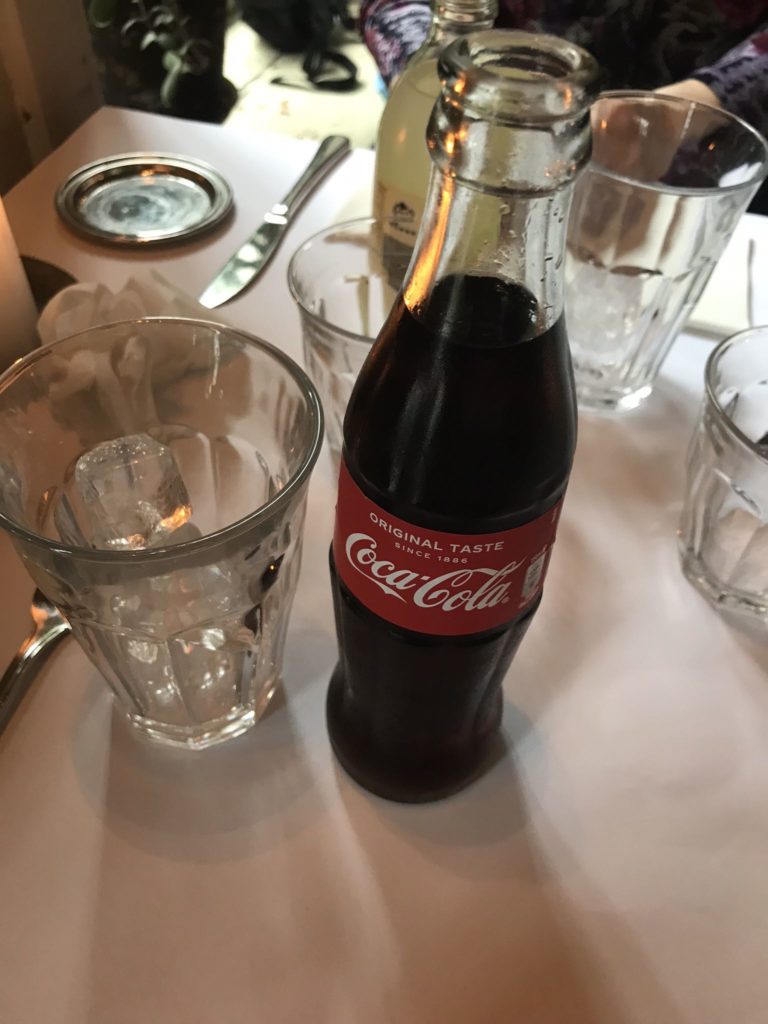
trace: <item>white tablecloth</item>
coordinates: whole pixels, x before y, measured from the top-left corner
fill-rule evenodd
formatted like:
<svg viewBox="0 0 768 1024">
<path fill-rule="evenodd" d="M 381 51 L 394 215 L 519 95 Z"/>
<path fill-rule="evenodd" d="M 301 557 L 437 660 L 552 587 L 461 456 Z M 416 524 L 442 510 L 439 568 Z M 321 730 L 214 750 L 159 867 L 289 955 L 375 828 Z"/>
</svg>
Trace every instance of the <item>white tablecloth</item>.
<svg viewBox="0 0 768 1024">
<path fill-rule="evenodd" d="M 484 779 L 455 798 L 430 806 L 397 806 L 372 798 L 346 779 L 332 760 L 324 724 L 324 697 L 335 649 L 326 561 L 334 494 L 329 459 L 323 453 L 311 486 L 303 570 L 288 639 L 284 698 L 248 736 L 197 756 L 138 743 L 112 711 L 108 689 L 72 641 L 58 650 L 0 742 L 0 1021 L 4 1024 L 267 1024 L 764 1024 L 768 1002 L 768 649 L 728 627 L 687 584 L 679 570 L 675 542 L 685 450 L 701 390 L 702 366 L 711 343 L 682 336 L 666 362 L 655 394 L 638 413 L 612 419 L 581 418 L 578 455 L 543 604 L 506 682 L 508 753 Z M 22 252 L 57 263 L 81 279 L 121 285 L 137 263 L 152 266 L 195 295 L 305 164 L 314 144 L 106 109 L 98 113 L 5 199 Z M 139 256 L 92 245 L 71 235 L 52 212 L 54 188 L 78 165 L 104 155 L 141 148 L 182 152 L 208 159 L 231 180 L 238 211 L 232 225 L 194 245 Z M 249 293 L 221 311 L 234 323 L 276 342 L 300 359 L 299 323 L 285 285 L 286 263 L 295 245 L 314 230 L 367 208 L 372 155 L 359 151 L 310 200 L 267 273 Z M 0 658 L 9 659 L 27 625 L 28 580 L 2 536 Z M 757 217 L 744 225 L 759 240 L 758 257 L 768 268 L 768 229 Z"/>
</svg>

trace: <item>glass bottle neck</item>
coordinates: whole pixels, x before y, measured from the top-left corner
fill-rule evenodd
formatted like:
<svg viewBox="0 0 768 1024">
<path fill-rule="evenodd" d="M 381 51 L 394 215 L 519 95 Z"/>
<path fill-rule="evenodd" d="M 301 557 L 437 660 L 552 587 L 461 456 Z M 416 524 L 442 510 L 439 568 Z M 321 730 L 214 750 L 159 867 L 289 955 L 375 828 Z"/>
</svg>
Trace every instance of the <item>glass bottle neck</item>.
<svg viewBox="0 0 768 1024">
<path fill-rule="evenodd" d="M 435 168 L 432 175 L 425 213 L 415 251 L 403 285 L 405 304 L 418 319 L 429 323 L 432 301 L 441 282 L 460 279 L 468 276 L 495 280 L 517 286 L 528 305 L 528 324 L 518 324 L 518 340 L 539 335 L 553 325 L 563 313 L 564 285 L 563 273 L 567 216 L 571 195 L 570 184 L 555 191 L 532 195 L 516 194 L 498 195 L 481 191 Z"/>
<path fill-rule="evenodd" d="M 462 36 L 442 51 L 439 60 L 442 90 L 431 116 L 426 138 L 433 165 L 425 211 L 413 256 L 403 285 L 405 304 L 418 319 L 430 321 L 432 307 L 445 310 L 463 290 L 454 283 L 467 278 L 483 278 L 484 282 L 467 282 L 474 294 L 510 285 L 518 308 L 527 310 L 529 323 L 516 323 L 516 336 L 543 334 L 560 316 L 563 309 L 565 233 L 572 186 L 590 153 L 589 100 L 594 93 L 598 67 L 587 53 L 558 38 L 518 32 L 488 31 Z"/>
<path fill-rule="evenodd" d="M 438 0 L 434 3 L 432 23 L 429 34 L 422 48 L 436 52 L 461 35 L 480 30 L 492 28 L 498 14 L 498 0 Z"/>
</svg>

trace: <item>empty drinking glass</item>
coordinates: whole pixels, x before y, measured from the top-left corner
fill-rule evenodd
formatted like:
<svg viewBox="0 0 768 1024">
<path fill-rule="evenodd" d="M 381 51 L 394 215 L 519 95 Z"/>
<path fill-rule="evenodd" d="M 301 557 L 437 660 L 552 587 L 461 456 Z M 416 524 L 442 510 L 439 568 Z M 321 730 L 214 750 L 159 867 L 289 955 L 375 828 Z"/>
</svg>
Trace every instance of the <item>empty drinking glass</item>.
<svg viewBox="0 0 768 1024">
<path fill-rule="evenodd" d="M 689 449 L 687 489 L 679 533 L 679 549 L 686 578 L 712 603 L 768 627 L 768 326 L 739 333 L 719 344 L 709 357 L 705 373 L 705 395 L 699 421 Z"/>
<path fill-rule="evenodd" d="M 566 314 L 579 402 L 582 407 L 607 410 L 635 407 L 650 393 L 661 363 L 699 298 L 738 221 L 768 169 L 768 147 L 759 132 L 726 111 L 658 93 L 616 92 L 602 94 L 592 109 L 593 157 L 576 187 L 569 221 L 566 268 Z"/>
<path fill-rule="evenodd" d="M 325 413 L 326 429 L 332 456 L 337 465 L 343 442 L 343 419 L 355 380 L 372 344 L 393 304 L 408 261 L 397 264 L 391 255 L 384 264 L 384 237 L 375 218 L 364 218 L 335 225 L 313 236 L 301 245 L 290 262 L 288 273 L 289 288 L 301 314 L 304 352 L 307 368 L 320 393 Z"/>
<path fill-rule="evenodd" d="M 8 531 L 37 586 L 64 612 L 79 643 L 107 679 L 128 719 L 148 736 L 171 744 L 202 748 L 243 732 L 257 721 L 273 694 L 280 671 L 288 617 L 298 577 L 307 483 L 322 441 L 322 416 L 316 392 L 303 371 L 278 349 L 233 329 L 190 320 L 150 319 L 95 328 L 32 353 L 0 377 L 0 525 Z"/>
</svg>

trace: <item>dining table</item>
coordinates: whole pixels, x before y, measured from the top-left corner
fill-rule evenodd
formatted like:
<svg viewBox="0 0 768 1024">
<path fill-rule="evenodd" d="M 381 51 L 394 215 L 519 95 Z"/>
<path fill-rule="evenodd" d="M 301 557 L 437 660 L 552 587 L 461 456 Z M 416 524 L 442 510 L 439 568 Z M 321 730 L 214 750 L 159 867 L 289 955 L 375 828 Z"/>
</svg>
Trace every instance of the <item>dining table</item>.
<svg viewBox="0 0 768 1024">
<path fill-rule="evenodd" d="M 686 451 L 703 393 L 703 368 L 716 338 L 685 331 L 676 339 L 649 399 L 631 413 L 580 416 L 577 454 L 541 607 L 504 682 L 503 753 L 485 775 L 457 795 L 434 803 L 403 805 L 372 797 L 345 774 L 332 755 L 325 724 L 325 691 L 337 657 L 327 556 L 334 516 L 335 482 L 330 454 L 323 449 L 310 483 L 302 568 L 290 621 L 281 687 L 263 719 L 248 734 L 203 752 L 170 749 L 138 738 L 116 710 L 105 682 L 73 640 L 66 640 L 48 659 L 0 740 L 0 1024 L 766 1024 L 768 1012 L 768 633 L 725 620 L 681 574 L 676 533 L 685 487 Z M 153 269 L 194 298 L 301 172 L 317 143 L 104 106 L 3 198 L 20 252 L 64 269 L 77 280 L 120 288 L 136 271 Z M 57 216 L 53 194 L 70 173 L 91 160 L 136 151 L 187 155 L 211 163 L 233 186 L 235 214 L 208 236 L 158 248 L 108 246 L 73 233 Z M 303 364 L 300 320 L 285 282 L 289 256 L 305 238 L 333 223 L 369 212 L 374 153 L 356 149 L 313 191 L 263 275 L 234 302 L 204 314 L 266 339 Z M 0 665 L 9 661 L 28 629 L 32 584 L 4 533 L 0 538 Z M 756 284 L 768 279 L 768 220 L 748 213 L 737 230 L 749 236 Z M 754 288 L 755 321 L 768 323 L 768 289 Z"/>
</svg>

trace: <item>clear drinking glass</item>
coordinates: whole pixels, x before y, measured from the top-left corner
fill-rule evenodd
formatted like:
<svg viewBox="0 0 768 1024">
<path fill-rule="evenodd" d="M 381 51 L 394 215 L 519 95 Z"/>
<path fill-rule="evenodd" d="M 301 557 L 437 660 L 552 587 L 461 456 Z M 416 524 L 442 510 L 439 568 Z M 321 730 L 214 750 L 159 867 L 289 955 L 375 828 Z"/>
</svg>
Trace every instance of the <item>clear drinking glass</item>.
<svg viewBox="0 0 768 1024">
<path fill-rule="evenodd" d="M 0 519 L 37 585 L 65 614 L 79 643 L 106 678 L 128 719 L 148 736 L 170 744 L 201 748 L 243 732 L 259 719 L 278 681 L 289 612 L 298 577 L 307 483 L 322 441 L 322 415 L 316 391 L 302 370 L 276 348 L 230 328 L 190 320 L 150 319 L 95 328 L 29 354 L 0 378 Z"/>
<path fill-rule="evenodd" d="M 684 574 L 714 605 L 736 612 L 768 627 L 768 326 L 739 333 L 719 344 L 710 355 L 705 372 L 705 395 L 698 425 L 694 433 L 688 455 L 687 489 L 679 532 L 679 546 Z"/>
<path fill-rule="evenodd" d="M 569 223 L 566 268 L 566 315 L 580 406 L 608 410 L 636 407 L 651 391 L 655 377 L 673 341 L 698 300 L 739 219 L 768 169 L 768 148 L 762 136 L 739 118 L 712 107 L 656 93 L 614 92 L 603 94 L 592 108 L 593 154 L 591 163 L 576 185 Z"/>
<path fill-rule="evenodd" d="M 343 419 L 354 382 L 372 344 L 393 304 L 410 256 L 406 253 L 401 266 L 393 266 L 390 254 L 385 271 L 382 257 L 384 236 L 379 222 L 372 218 L 364 218 L 335 225 L 311 237 L 300 246 L 291 259 L 288 271 L 288 284 L 301 316 L 305 360 L 308 370 L 320 393 L 325 413 L 326 431 L 332 455 L 337 464 L 343 442 Z"/>
</svg>

